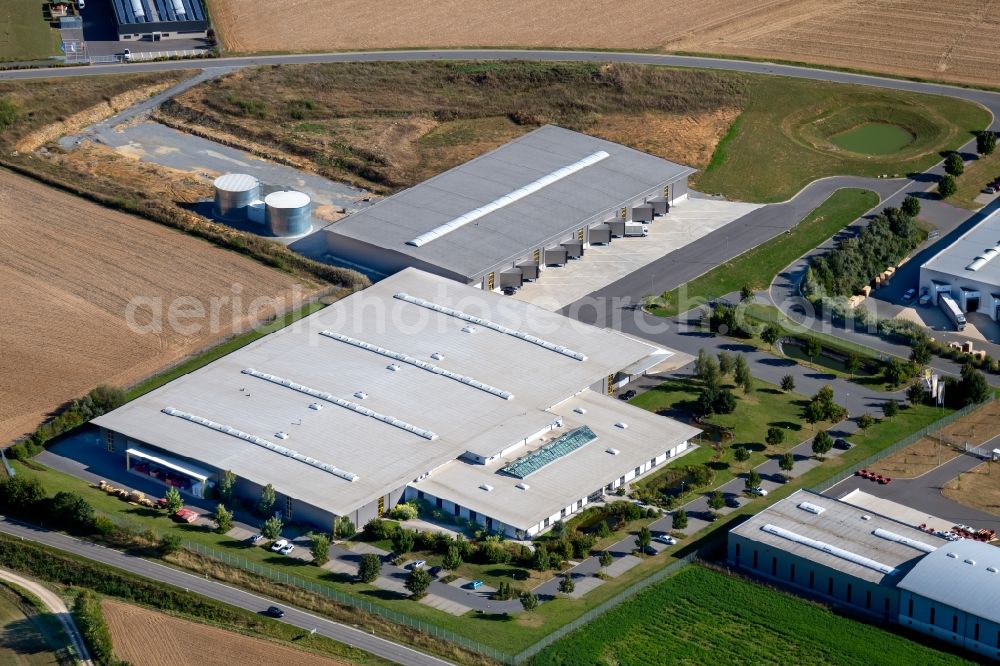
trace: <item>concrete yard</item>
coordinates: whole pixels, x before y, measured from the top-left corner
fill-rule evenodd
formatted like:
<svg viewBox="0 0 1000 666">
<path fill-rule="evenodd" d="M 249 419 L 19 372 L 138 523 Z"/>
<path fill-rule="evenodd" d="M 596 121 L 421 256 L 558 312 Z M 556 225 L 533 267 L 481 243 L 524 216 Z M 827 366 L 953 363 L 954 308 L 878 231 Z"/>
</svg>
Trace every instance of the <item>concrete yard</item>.
<svg viewBox="0 0 1000 666">
<path fill-rule="evenodd" d="M 461 616 L 472 610 L 472 608 L 435 594 L 426 594 L 419 602 L 436 609 L 455 616 Z"/>
<path fill-rule="evenodd" d="M 725 226 L 761 206 L 757 204 L 722 201 L 695 196 L 673 207 L 668 214 L 648 223 L 649 237 L 615 238 L 610 245 L 597 245 L 587 248 L 583 258 L 571 261 L 560 267 L 547 267 L 542 270 L 538 280 L 524 285 L 514 297 L 550 310 L 556 311 L 710 233 Z"/>
<path fill-rule="evenodd" d="M 625 555 L 621 557 L 615 558 L 611 565 L 610 565 L 603 570 L 610 577 L 617 577 L 639 564 L 641 561 L 637 556 L 631 555 Z"/>
</svg>

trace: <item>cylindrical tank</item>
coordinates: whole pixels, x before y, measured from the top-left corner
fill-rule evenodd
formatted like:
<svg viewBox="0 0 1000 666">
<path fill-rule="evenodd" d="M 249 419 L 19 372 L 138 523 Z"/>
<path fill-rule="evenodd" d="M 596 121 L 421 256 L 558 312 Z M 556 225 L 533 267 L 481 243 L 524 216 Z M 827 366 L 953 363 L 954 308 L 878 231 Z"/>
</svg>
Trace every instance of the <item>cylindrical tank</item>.
<svg viewBox="0 0 1000 666">
<path fill-rule="evenodd" d="M 234 174 L 221 175 L 214 181 L 215 193 L 215 201 L 214 214 L 218 219 L 239 221 L 246 219 L 246 206 L 255 200 L 260 199 L 260 183 L 255 177 L 245 174 Z"/>
<path fill-rule="evenodd" d="M 303 193 L 295 191 L 278 191 L 267 195 L 264 200 L 266 211 L 266 223 L 268 231 L 275 236 L 296 236 L 306 234 L 311 228 L 311 201 L 309 196 Z"/>
</svg>

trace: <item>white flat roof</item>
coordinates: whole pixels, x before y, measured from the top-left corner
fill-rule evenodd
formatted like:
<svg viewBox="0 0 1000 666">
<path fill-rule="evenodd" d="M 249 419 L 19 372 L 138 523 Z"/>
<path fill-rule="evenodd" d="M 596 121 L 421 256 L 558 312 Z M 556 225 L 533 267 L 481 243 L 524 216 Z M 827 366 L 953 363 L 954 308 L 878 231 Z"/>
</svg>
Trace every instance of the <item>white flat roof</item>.
<svg viewBox="0 0 1000 666">
<path fill-rule="evenodd" d="M 544 437 L 545 441 L 535 441 L 485 465 L 459 460 L 450 462 L 412 486 L 434 496 L 448 499 L 476 512 L 520 529 L 526 529 L 541 522 L 546 518 L 698 434 L 700 430 L 678 421 L 654 414 L 607 396 L 588 390 L 554 407 L 552 411 L 563 418 L 563 426 Z M 585 425 L 597 435 L 596 439 L 540 468 L 523 479 L 501 472 L 503 467 L 552 441 L 559 436 Z M 522 482 L 528 486 L 527 491 L 518 487 Z M 608 453 L 608 449 L 617 449 L 617 454 Z M 617 427 L 617 423 L 626 424 L 626 428 Z M 482 489 L 483 485 L 491 487 L 489 491 Z"/>
<path fill-rule="evenodd" d="M 93 421 L 135 440 L 259 483 L 272 483 L 279 492 L 343 515 L 457 458 L 471 448 L 490 456 L 550 425 L 564 410 L 551 409 L 598 381 L 662 349 L 612 331 L 589 326 L 529 304 L 409 268 L 131 402 Z M 350 481 L 302 459 L 307 458 L 358 477 Z M 213 423 L 219 428 L 163 412 L 167 407 Z M 321 332 L 333 332 L 366 343 L 366 348 Z M 498 328 L 470 322 L 455 313 L 469 314 Z M 491 386 L 513 394 L 510 400 L 482 388 Z M 661 438 L 671 422 L 656 416 Z M 403 294 L 426 301 L 423 306 L 396 296 Z M 403 355 L 419 364 L 395 359 L 384 352 Z M 427 306 L 428 302 L 454 311 L 448 314 Z"/>
<path fill-rule="evenodd" d="M 954 242 L 922 265 L 923 268 L 955 276 L 957 283 L 952 286 L 961 287 L 962 279 L 993 285 L 1000 293 L 1000 211 L 996 211 L 984 219 Z M 990 294 L 981 294 L 984 298 Z"/>
</svg>

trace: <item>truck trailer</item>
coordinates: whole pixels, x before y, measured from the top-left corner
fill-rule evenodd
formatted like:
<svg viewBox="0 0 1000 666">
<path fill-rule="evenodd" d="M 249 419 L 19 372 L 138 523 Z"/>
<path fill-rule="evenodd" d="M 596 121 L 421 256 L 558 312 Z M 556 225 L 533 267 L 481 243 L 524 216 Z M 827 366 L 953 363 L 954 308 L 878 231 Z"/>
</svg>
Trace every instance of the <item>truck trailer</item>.
<svg viewBox="0 0 1000 666">
<path fill-rule="evenodd" d="M 940 293 L 938 299 L 938 303 L 940 308 L 952 322 L 957 331 L 963 331 L 966 325 L 966 318 L 956 302 L 949 293 Z"/>
</svg>

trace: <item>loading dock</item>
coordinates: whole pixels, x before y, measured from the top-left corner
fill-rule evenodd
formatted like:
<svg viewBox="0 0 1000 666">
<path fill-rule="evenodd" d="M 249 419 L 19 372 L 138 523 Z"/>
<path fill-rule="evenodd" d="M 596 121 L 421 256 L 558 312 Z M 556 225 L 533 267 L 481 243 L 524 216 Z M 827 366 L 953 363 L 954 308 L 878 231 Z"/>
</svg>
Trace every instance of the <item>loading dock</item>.
<svg viewBox="0 0 1000 666">
<path fill-rule="evenodd" d="M 551 248 L 546 248 L 544 252 L 544 261 L 545 265 L 564 265 L 567 260 L 567 249 L 563 246 L 556 246 Z"/>
<path fill-rule="evenodd" d="M 620 238 L 625 236 L 625 227 L 626 223 L 625 220 L 617 219 L 607 223 L 611 230 L 611 234 L 613 238 Z"/>
<path fill-rule="evenodd" d="M 573 239 L 561 243 L 561 245 L 566 251 L 566 255 L 567 259 L 577 259 L 583 257 L 583 242 L 579 240 Z"/>
<path fill-rule="evenodd" d="M 533 280 L 538 279 L 539 271 L 537 262 L 532 260 L 518 263 L 517 267 L 521 272 L 523 280 Z"/>
<path fill-rule="evenodd" d="M 663 215 L 669 212 L 670 206 L 665 197 L 655 197 L 645 202 L 653 208 L 654 215 Z"/>
<path fill-rule="evenodd" d="M 609 244 L 611 241 L 612 233 L 610 225 L 606 223 L 593 227 L 589 231 L 589 240 L 590 244 Z M 624 234 L 624 225 L 621 230 Z"/>
<path fill-rule="evenodd" d="M 511 268 L 505 269 L 499 273 L 499 283 L 498 285 L 500 289 L 511 288 L 520 288 L 523 283 L 523 278 L 522 269 L 515 267 Z"/>
<path fill-rule="evenodd" d="M 653 220 L 655 210 L 653 205 L 646 203 L 645 204 L 639 205 L 632 208 L 632 221 L 639 222 L 645 222 Z"/>
</svg>

